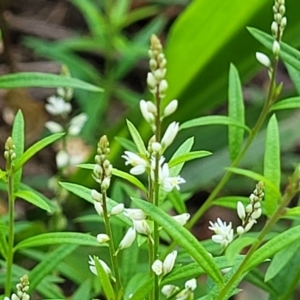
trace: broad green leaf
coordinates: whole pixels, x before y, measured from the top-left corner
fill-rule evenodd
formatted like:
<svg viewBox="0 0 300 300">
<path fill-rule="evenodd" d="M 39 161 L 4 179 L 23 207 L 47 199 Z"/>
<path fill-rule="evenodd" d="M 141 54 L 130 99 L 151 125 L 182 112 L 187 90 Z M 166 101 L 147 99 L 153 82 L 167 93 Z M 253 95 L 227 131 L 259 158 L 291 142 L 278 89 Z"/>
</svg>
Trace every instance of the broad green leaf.
<svg viewBox="0 0 300 300">
<path fill-rule="evenodd" d="M 97 271 L 99 281 L 106 297 L 106 299 L 111 300 L 115 300 L 116 298 L 114 292 L 109 276 L 105 271 L 103 267 L 99 261 L 97 257 L 94 257 L 95 266 Z"/>
<path fill-rule="evenodd" d="M 25 141 L 24 133 L 25 135 L 24 129 L 25 127 L 23 114 L 22 114 L 21 110 L 19 110 L 16 115 L 14 120 L 12 132 L 12 138 L 15 145 L 15 148 L 16 158 L 23 156 Z M 13 177 L 14 185 L 14 191 L 18 191 L 20 185 L 22 174 L 22 169 L 20 169 L 14 173 L 14 179 Z"/>
<path fill-rule="evenodd" d="M 282 197 L 280 191 L 276 185 L 271 181 L 264 176 L 255 172 L 248 170 L 238 168 L 234 168 L 228 167 L 226 169 L 233 173 L 245 176 L 253 179 L 256 181 L 261 181 L 263 182 L 265 187 L 268 187 L 269 190 L 273 192 L 277 199 Z"/>
<path fill-rule="evenodd" d="M 300 56 L 300 52 L 294 48 L 283 42 L 280 42 L 280 47 L 281 49 L 279 55 L 282 60 L 294 68 L 299 72 L 300 70 L 300 62 L 299 58 Z M 274 39 L 273 37 L 255 28 L 248 28 L 249 32 L 262 44 L 267 48 L 270 50 L 272 50 L 273 43 Z"/>
<path fill-rule="evenodd" d="M 195 151 L 187 153 L 178 156 L 173 159 L 172 158 L 168 164 L 170 168 L 171 168 L 179 164 L 192 160 L 212 155 L 212 153 L 208 151 Z"/>
<path fill-rule="evenodd" d="M 174 240 L 178 244 L 185 249 L 206 272 L 209 276 L 219 284 L 223 284 L 223 278 L 216 264 L 212 258 L 207 251 L 199 242 L 187 229 L 183 227 L 179 224 L 169 215 L 157 207 L 145 201 L 139 199 L 131 198 L 138 206 L 165 230 Z"/>
<path fill-rule="evenodd" d="M 145 147 L 144 143 L 138 131 L 134 125 L 128 120 L 126 120 L 129 131 L 132 138 L 137 148 L 139 153 L 142 155 L 146 156 L 147 151 Z"/>
<path fill-rule="evenodd" d="M 252 130 L 242 123 L 241 123 L 230 117 L 224 116 L 216 116 L 210 115 L 212 116 L 207 116 L 201 117 L 187 121 L 182 124 L 181 123 L 180 129 L 184 129 L 201 126 L 212 125 L 222 125 L 233 126 L 244 129 L 250 133 L 251 131 Z"/>
<path fill-rule="evenodd" d="M 146 188 L 136 177 L 132 175 L 117 169 L 113 168 L 112 174 L 115 176 L 122 178 L 126 180 L 131 183 L 137 187 L 142 191 L 145 193 L 147 193 L 147 189 Z"/>
<path fill-rule="evenodd" d="M 24 72 L 22 73 L 18 73 L 0 76 L 0 88 L 7 89 L 11 88 L 28 87 L 51 87 L 55 88 L 58 87 L 62 87 L 77 88 L 95 92 L 99 92 L 103 91 L 103 89 L 75 78 L 67 77 L 59 75 L 43 73 L 33 72 Z"/>
<path fill-rule="evenodd" d="M 280 145 L 278 127 L 277 120 L 274 114 L 270 119 L 267 128 L 266 140 L 265 144 L 264 165 L 264 177 L 274 184 L 276 190 L 280 190 L 280 176 L 281 172 L 280 165 Z M 276 209 L 278 202 L 279 198 L 277 191 L 271 190 L 273 189 L 266 185 L 265 188 L 265 207 L 267 215 L 270 216 Z"/>
<path fill-rule="evenodd" d="M 37 285 L 42 281 L 44 277 L 52 272 L 63 259 L 75 250 L 78 246 L 79 245 L 72 245 L 68 244 L 66 245 L 62 245 L 53 250 L 46 255 L 41 262 L 36 265 L 29 273 L 28 275 L 30 279 L 30 284 L 29 291 L 34 291 Z"/>
<path fill-rule="evenodd" d="M 271 108 L 271 110 L 278 110 L 291 109 L 295 109 L 300 108 L 300 97 L 292 97 L 287 99 L 281 100 L 273 105 Z"/>
<path fill-rule="evenodd" d="M 238 72 L 235 66 L 232 63 L 230 66 L 229 76 L 228 101 L 228 113 L 229 117 L 241 124 L 245 124 L 244 107 L 244 103 L 242 91 L 241 83 Z M 233 126 L 229 126 L 228 130 L 229 144 L 229 149 L 231 161 L 235 159 L 240 152 L 242 147 L 243 142 L 244 130 L 240 128 Z"/>
<path fill-rule="evenodd" d="M 292 243 L 300 239 L 300 225 L 289 229 L 278 235 L 261 246 L 253 255 L 245 267 L 245 271 L 253 268 L 271 257 L 282 249 L 286 247 Z"/>
<path fill-rule="evenodd" d="M 51 135 L 37 142 L 25 151 L 22 155 L 22 156 L 17 158 L 15 165 L 15 170 L 17 170 L 21 167 L 33 156 L 42 149 L 57 140 L 65 134 L 63 133 L 58 133 Z"/>
<path fill-rule="evenodd" d="M 268 281 L 277 275 L 285 266 L 290 260 L 299 250 L 299 245 L 300 247 L 299 241 L 294 242 L 296 243 L 292 243 L 275 254 L 269 266 L 265 275 L 265 281 Z"/>
<path fill-rule="evenodd" d="M 96 238 L 96 237 L 88 235 L 83 233 L 67 232 L 57 232 L 53 233 L 45 233 L 34 236 L 26 239 L 18 243 L 14 248 L 14 250 L 25 248 L 35 247 L 48 245 L 65 244 L 72 244 L 90 246 L 99 247 L 100 245 Z"/>
<path fill-rule="evenodd" d="M 254 241 L 256 241 L 256 238 L 251 237 L 247 236 L 242 236 L 230 243 L 228 247 L 226 248 L 225 255 L 227 258 L 229 263 L 232 263 L 237 255 L 239 254 L 241 250 L 250 245 L 253 244 Z"/>
<path fill-rule="evenodd" d="M 16 198 L 20 198 L 40 208 L 49 212 L 51 212 L 51 210 L 47 202 L 37 194 L 34 192 L 30 190 L 19 190 L 18 192 L 14 193 L 14 194 Z"/>
</svg>

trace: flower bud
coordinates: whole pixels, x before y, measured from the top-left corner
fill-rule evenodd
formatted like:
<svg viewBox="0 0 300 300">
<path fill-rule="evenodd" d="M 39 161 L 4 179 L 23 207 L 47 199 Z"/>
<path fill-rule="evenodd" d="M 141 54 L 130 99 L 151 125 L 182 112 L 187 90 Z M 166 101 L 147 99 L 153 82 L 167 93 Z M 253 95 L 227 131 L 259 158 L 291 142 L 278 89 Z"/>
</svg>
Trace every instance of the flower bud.
<svg viewBox="0 0 300 300">
<path fill-rule="evenodd" d="M 185 288 L 190 290 L 193 291 L 195 290 L 197 286 L 197 282 L 195 278 L 193 278 L 185 282 Z"/>
<path fill-rule="evenodd" d="M 171 272 L 174 266 L 177 255 L 177 251 L 176 250 L 171 253 L 167 255 L 163 263 L 163 271 L 164 275 Z"/>
<path fill-rule="evenodd" d="M 45 123 L 45 127 L 52 133 L 56 133 L 63 132 L 64 130 L 62 126 L 56 122 L 52 121 L 48 121 Z"/>
<path fill-rule="evenodd" d="M 154 89 L 156 87 L 157 83 L 156 79 L 155 78 L 151 72 L 148 72 L 147 77 L 147 83 L 150 89 Z"/>
<path fill-rule="evenodd" d="M 167 297 L 169 298 L 171 295 L 179 289 L 177 286 L 173 285 L 164 285 L 161 290 L 162 294 L 163 294 Z"/>
<path fill-rule="evenodd" d="M 177 122 L 172 122 L 168 127 L 161 141 L 161 142 L 163 149 L 166 149 L 174 140 L 179 130 L 179 123 Z"/>
<path fill-rule="evenodd" d="M 110 240 L 109 236 L 106 234 L 98 234 L 97 237 L 97 241 L 101 244 L 105 243 Z"/>
<path fill-rule="evenodd" d="M 258 61 L 260 63 L 266 67 L 269 68 L 271 67 L 271 62 L 269 58 L 264 54 L 260 52 L 256 52 L 256 58 Z"/>
<path fill-rule="evenodd" d="M 136 230 L 132 227 L 130 227 L 121 241 L 119 245 L 119 249 L 124 249 L 130 247 L 134 241 L 136 237 Z"/>
<path fill-rule="evenodd" d="M 245 228 L 245 232 L 248 232 L 253 226 L 256 222 L 256 220 L 251 219 L 245 227 L 244 230 Z"/>
<path fill-rule="evenodd" d="M 162 274 L 163 270 L 163 263 L 159 260 L 157 260 L 159 259 L 155 260 L 151 267 L 154 273 L 158 276 Z"/>
<path fill-rule="evenodd" d="M 102 202 L 102 194 L 100 194 L 97 190 L 93 189 L 91 191 L 91 196 L 93 200 L 100 202 Z"/>
<path fill-rule="evenodd" d="M 165 107 L 163 115 L 166 116 L 168 116 L 174 113 L 176 110 L 178 106 L 178 100 L 175 99 L 173 100 Z"/>
<path fill-rule="evenodd" d="M 69 157 L 68 153 L 64 150 L 61 150 L 57 153 L 56 158 L 56 162 L 57 166 L 59 169 L 64 167 L 68 165 L 69 161 Z"/>
<path fill-rule="evenodd" d="M 124 210 L 124 205 L 125 204 L 121 203 L 115 206 L 111 209 L 111 215 L 117 215 L 123 212 Z"/>
<path fill-rule="evenodd" d="M 161 144 L 157 142 L 153 142 L 151 145 L 152 151 L 156 153 L 159 153 L 160 152 L 162 148 Z"/>
<path fill-rule="evenodd" d="M 238 201 L 237 206 L 237 213 L 240 219 L 243 220 L 245 219 L 246 215 L 245 207 L 244 206 L 242 202 L 240 201 Z"/>
<path fill-rule="evenodd" d="M 150 228 L 146 220 L 137 221 L 133 220 L 133 224 L 136 231 L 141 234 L 148 235 L 150 234 Z"/>
<path fill-rule="evenodd" d="M 168 86 L 167 81 L 163 79 L 159 84 L 158 90 L 159 92 L 160 97 L 163 98 L 167 90 Z"/>
<path fill-rule="evenodd" d="M 236 229 L 238 235 L 242 235 L 245 231 L 243 227 L 242 226 L 238 226 Z"/>
<path fill-rule="evenodd" d="M 171 217 L 178 223 L 183 226 L 186 224 L 190 217 L 190 214 L 186 213 L 184 213 L 179 215 L 173 216 Z"/>
<path fill-rule="evenodd" d="M 102 216 L 103 214 L 103 208 L 101 203 L 97 201 L 94 201 L 94 205 L 95 209 L 99 216 Z"/>
<path fill-rule="evenodd" d="M 277 56 L 279 55 L 280 49 L 280 45 L 278 41 L 276 39 L 273 43 L 273 45 L 272 50 L 274 55 Z"/>
<path fill-rule="evenodd" d="M 146 214 L 140 209 L 132 208 L 128 209 L 125 209 L 124 211 L 124 215 L 134 221 L 138 221 L 143 220 L 146 218 Z"/>
<path fill-rule="evenodd" d="M 261 210 L 260 208 L 256 210 L 251 214 L 251 218 L 253 219 L 257 219 L 261 216 L 262 212 L 262 208 Z"/>
<path fill-rule="evenodd" d="M 109 188 L 110 184 L 110 177 L 105 177 L 102 182 L 101 185 L 101 190 L 105 191 Z"/>
</svg>

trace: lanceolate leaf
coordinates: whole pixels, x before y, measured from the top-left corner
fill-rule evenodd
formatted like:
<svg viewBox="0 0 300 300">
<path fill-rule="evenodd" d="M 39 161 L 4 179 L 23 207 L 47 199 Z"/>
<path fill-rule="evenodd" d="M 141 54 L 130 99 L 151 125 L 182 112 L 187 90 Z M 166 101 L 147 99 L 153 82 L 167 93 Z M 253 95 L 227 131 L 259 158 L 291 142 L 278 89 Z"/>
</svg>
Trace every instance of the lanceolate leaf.
<svg viewBox="0 0 300 300">
<path fill-rule="evenodd" d="M 128 120 L 125 121 L 127 121 L 127 125 L 132 138 L 138 150 L 141 155 L 145 155 L 146 156 L 147 151 L 145 147 L 144 143 L 138 131 L 134 125 Z"/>
<path fill-rule="evenodd" d="M 293 67 L 288 64 L 285 64 L 286 67 L 288 72 L 289 76 L 293 83 L 298 95 L 300 95 L 300 74 L 298 70 L 297 70 Z"/>
<path fill-rule="evenodd" d="M 294 242 L 300 239 L 300 225 L 296 226 L 283 232 L 267 242 L 257 250 L 249 261 L 245 268 L 245 271 L 253 268 L 263 262 L 267 259 L 271 258 L 273 255 L 282 249 Z"/>
<path fill-rule="evenodd" d="M 228 109 L 229 117 L 237 121 L 238 123 L 243 124 L 245 123 L 244 110 L 244 103 L 243 99 L 241 83 L 238 72 L 234 65 L 232 64 L 230 65 L 229 78 L 228 101 L 229 101 Z M 228 130 L 229 138 L 229 147 L 230 157 L 232 161 L 236 158 L 240 151 L 243 143 L 244 129 L 239 128 L 234 126 L 229 126 Z"/>
<path fill-rule="evenodd" d="M 42 149 L 44 148 L 48 145 L 52 143 L 64 135 L 64 133 L 57 133 L 52 135 L 51 135 L 39 141 L 26 150 L 21 157 L 18 158 L 15 164 L 15 170 L 17 170 L 21 167 L 34 155 Z"/>
<path fill-rule="evenodd" d="M 99 92 L 103 91 L 103 89 L 75 78 L 67 77 L 59 75 L 43 73 L 33 72 L 26 72 L 22 73 L 18 73 L 6 75 L 0 77 L 0 88 L 4 88 L 7 89 L 11 88 L 30 87 L 54 87 L 52 88 L 61 87 L 78 88 L 95 92 Z"/>
<path fill-rule="evenodd" d="M 33 191 L 29 190 L 20 190 L 14 194 L 16 198 L 20 198 L 40 208 L 49 212 L 51 211 L 51 210 L 47 202 L 37 194 Z"/>
<path fill-rule="evenodd" d="M 208 151 L 194 151 L 192 152 L 187 153 L 176 157 L 177 158 L 171 159 L 171 161 L 169 163 L 169 167 L 172 168 L 172 167 L 185 162 L 196 159 L 211 155 L 212 153 Z"/>
<path fill-rule="evenodd" d="M 96 238 L 96 237 L 88 235 L 83 233 L 67 232 L 57 232 L 53 233 L 46 233 L 34 236 L 26 239 L 20 242 L 15 246 L 14 250 L 17 250 L 23 248 L 37 247 L 40 246 L 60 244 L 71 244 L 100 247 L 100 245 Z"/>
<path fill-rule="evenodd" d="M 285 99 L 278 102 L 274 104 L 271 108 L 273 110 L 278 110 L 291 109 L 295 109 L 300 108 L 300 97 L 293 97 L 291 98 Z"/>
<path fill-rule="evenodd" d="M 223 278 L 216 264 L 212 258 L 206 250 L 192 234 L 186 229 L 179 224 L 169 215 L 157 207 L 152 204 L 142 200 L 134 198 L 131 199 L 147 214 L 153 218 L 174 240 L 178 244 L 186 250 L 193 258 L 205 271 L 209 276 L 219 284 L 223 284 Z"/>
<path fill-rule="evenodd" d="M 280 171 L 281 173 L 280 164 L 280 148 L 278 126 L 275 114 L 270 119 L 267 129 L 265 148 L 264 161 L 264 175 L 269 181 L 273 183 L 277 190 L 281 189 L 280 188 Z M 278 194 L 274 191 L 268 186 L 266 184 L 265 189 L 265 207 L 267 215 L 269 216 L 275 211 L 279 199 Z"/>
<path fill-rule="evenodd" d="M 247 126 L 242 123 L 241 123 L 230 117 L 224 116 L 215 116 L 211 115 L 213 116 L 207 116 L 196 118 L 183 123 L 180 127 L 180 129 L 185 129 L 193 127 L 211 125 L 221 125 L 234 126 L 245 130 L 249 132 L 250 133 L 251 131 Z"/>
</svg>

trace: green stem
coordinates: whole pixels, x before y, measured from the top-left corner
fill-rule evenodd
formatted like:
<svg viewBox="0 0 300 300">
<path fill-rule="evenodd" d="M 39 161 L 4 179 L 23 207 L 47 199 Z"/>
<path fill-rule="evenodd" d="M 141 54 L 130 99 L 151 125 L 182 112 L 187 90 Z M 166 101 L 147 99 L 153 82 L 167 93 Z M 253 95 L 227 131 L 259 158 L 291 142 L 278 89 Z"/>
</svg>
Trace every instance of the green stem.
<svg viewBox="0 0 300 300">
<path fill-rule="evenodd" d="M 112 230 L 110 224 L 107 207 L 106 202 L 107 200 L 106 191 L 102 192 L 103 200 L 103 215 L 106 232 L 109 237 L 109 242 L 108 240 L 110 256 L 113 269 L 116 280 L 117 293 L 115 294 L 119 295 L 122 288 L 122 284 L 119 271 L 117 255 L 116 254 L 113 238 Z"/>
<path fill-rule="evenodd" d="M 14 249 L 14 203 L 15 199 L 14 194 L 14 186 L 12 168 L 10 167 L 8 171 L 8 200 L 9 218 L 8 239 L 8 246 L 7 259 L 6 278 L 5 291 L 5 295 L 9 297 L 11 292 L 11 285 L 12 269 L 13 263 Z"/>
<path fill-rule="evenodd" d="M 278 208 L 267 222 L 266 224 L 260 233 L 257 239 L 250 248 L 241 264 L 233 275 L 221 290 L 215 300 L 222 300 L 227 299 L 226 295 L 235 283 L 236 282 L 245 275 L 246 268 L 248 263 L 252 256 L 261 244 L 263 240 L 266 235 L 272 228 L 276 223 L 283 213 L 285 208 L 295 195 L 299 191 L 296 189 L 292 189 L 292 191 L 288 191 L 283 197 Z"/>
</svg>

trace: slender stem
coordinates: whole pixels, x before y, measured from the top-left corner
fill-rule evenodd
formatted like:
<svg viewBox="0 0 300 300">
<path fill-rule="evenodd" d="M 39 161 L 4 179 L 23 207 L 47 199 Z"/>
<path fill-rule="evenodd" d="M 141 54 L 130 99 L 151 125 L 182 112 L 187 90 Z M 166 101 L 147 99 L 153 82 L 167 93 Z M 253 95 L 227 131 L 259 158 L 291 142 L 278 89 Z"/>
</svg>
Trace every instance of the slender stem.
<svg viewBox="0 0 300 300">
<path fill-rule="evenodd" d="M 103 215 L 106 232 L 109 237 L 109 242 L 108 240 L 109 245 L 109 249 L 111 261 L 113 267 L 114 273 L 116 280 L 117 294 L 116 292 L 117 296 L 122 288 L 122 284 L 119 272 L 118 261 L 115 249 L 113 238 L 113 236 L 110 224 L 108 213 L 106 202 L 107 200 L 107 196 L 105 190 L 103 193 L 102 191 L 103 203 Z"/>
<path fill-rule="evenodd" d="M 8 200 L 9 218 L 8 239 L 8 246 L 7 259 L 6 278 L 5 291 L 5 295 L 9 297 L 11 292 L 11 281 L 12 273 L 13 259 L 14 253 L 13 249 L 14 245 L 14 203 L 15 199 L 14 195 L 14 191 L 13 176 L 12 167 L 10 166 L 8 170 Z"/>
</svg>

